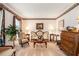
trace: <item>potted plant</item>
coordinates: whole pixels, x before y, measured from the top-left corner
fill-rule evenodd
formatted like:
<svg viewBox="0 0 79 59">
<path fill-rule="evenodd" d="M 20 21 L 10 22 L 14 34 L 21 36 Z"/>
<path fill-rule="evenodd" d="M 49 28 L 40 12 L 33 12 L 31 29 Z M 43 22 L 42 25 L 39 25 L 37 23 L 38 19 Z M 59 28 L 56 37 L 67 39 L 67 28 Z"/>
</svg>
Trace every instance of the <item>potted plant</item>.
<svg viewBox="0 0 79 59">
<path fill-rule="evenodd" d="M 15 26 L 11 25 L 9 25 L 8 28 L 7 27 L 5 31 L 6 35 L 8 35 L 10 37 L 10 41 L 13 41 L 13 46 L 15 46 L 15 43 L 16 35 L 18 31 Z"/>
</svg>

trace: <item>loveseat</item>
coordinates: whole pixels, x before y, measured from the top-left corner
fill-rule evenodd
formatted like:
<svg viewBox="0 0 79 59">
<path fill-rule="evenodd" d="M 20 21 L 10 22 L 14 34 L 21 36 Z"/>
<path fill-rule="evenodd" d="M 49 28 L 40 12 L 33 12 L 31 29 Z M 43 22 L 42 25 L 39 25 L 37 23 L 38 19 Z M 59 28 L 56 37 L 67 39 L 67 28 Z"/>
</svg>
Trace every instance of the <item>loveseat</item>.
<svg viewBox="0 0 79 59">
<path fill-rule="evenodd" d="M 31 33 L 31 41 L 41 39 L 49 41 L 49 33 L 50 32 L 46 31 L 39 30 L 35 32 L 33 30 Z"/>
</svg>

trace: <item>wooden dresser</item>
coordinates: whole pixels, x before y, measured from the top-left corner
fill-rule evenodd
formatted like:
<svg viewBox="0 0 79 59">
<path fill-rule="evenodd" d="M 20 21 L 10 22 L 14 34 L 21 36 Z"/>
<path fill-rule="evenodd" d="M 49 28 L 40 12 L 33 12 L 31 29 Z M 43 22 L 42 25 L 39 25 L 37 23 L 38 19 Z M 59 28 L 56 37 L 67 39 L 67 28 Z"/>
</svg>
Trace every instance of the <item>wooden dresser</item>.
<svg viewBox="0 0 79 59">
<path fill-rule="evenodd" d="M 61 36 L 61 41 L 60 48 L 68 55 L 74 55 L 75 56 L 79 54 L 79 32 L 72 32 L 66 31 L 62 31 Z"/>
</svg>

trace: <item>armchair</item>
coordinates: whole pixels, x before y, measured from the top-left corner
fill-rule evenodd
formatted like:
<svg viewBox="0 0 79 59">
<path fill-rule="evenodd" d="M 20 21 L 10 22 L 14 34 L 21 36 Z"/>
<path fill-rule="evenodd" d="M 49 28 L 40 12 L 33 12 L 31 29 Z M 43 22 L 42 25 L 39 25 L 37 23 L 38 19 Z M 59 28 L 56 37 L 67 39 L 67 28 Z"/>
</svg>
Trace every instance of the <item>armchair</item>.
<svg viewBox="0 0 79 59">
<path fill-rule="evenodd" d="M 21 46 L 22 48 L 24 44 L 28 43 L 29 46 L 29 40 L 25 33 L 20 32 L 22 33 L 20 33 L 19 43 Z"/>
</svg>

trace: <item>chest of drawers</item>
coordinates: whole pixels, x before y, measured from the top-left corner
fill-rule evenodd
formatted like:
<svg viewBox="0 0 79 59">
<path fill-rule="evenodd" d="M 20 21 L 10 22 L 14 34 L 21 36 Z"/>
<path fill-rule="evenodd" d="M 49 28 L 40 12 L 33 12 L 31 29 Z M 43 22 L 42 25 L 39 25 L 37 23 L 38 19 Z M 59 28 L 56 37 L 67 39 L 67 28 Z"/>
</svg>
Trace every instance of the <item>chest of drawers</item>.
<svg viewBox="0 0 79 59">
<path fill-rule="evenodd" d="M 79 33 L 78 32 L 74 32 L 62 31 L 61 36 L 61 45 L 60 46 L 63 51 L 68 55 L 78 55 L 79 51 Z"/>
</svg>

